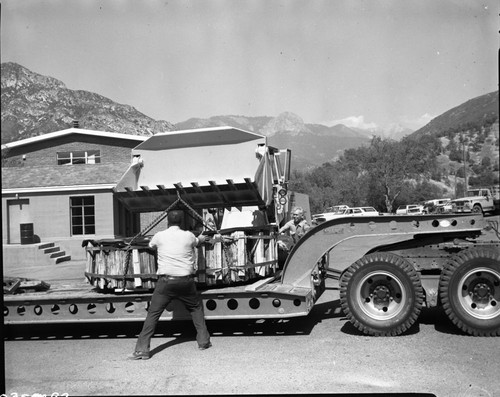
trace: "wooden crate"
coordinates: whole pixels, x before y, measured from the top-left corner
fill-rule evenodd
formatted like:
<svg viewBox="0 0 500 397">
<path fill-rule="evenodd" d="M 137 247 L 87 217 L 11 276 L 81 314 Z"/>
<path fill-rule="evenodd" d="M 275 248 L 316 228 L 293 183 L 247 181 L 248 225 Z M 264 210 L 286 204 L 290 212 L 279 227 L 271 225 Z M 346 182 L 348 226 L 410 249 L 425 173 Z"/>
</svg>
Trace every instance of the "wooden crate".
<svg viewBox="0 0 500 397">
<path fill-rule="evenodd" d="M 96 246 L 86 246 L 87 257 L 85 274 L 90 283 L 99 289 L 134 289 L 138 288 L 145 289 L 152 289 L 156 284 L 156 273 L 157 267 L 155 253 L 153 250 L 143 246 L 132 246 L 130 251 L 120 245 L 116 246 Z"/>
<path fill-rule="evenodd" d="M 228 285 L 250 281 L 273 274 L 277 269 L 277 247 L 275 238 L 263 231 L 247 231 L 241 230 L 214 236 L 213 244 L 205 244 L 195 250 L 196 261 L 195 270 L 195 280 L 201 286 Z M 131 246 L 130 251 L 123 241 L 116 240 L 114 244 L 101 244 L 97 241 L 92 244 L 88 244 L 86 248 L 87 258 L 85 275 L 91 284 L 100 290 L 115 289 L 151 289 L 155 287 L 157 266 L 155 251 L 144 245 Z"/>
</svg>

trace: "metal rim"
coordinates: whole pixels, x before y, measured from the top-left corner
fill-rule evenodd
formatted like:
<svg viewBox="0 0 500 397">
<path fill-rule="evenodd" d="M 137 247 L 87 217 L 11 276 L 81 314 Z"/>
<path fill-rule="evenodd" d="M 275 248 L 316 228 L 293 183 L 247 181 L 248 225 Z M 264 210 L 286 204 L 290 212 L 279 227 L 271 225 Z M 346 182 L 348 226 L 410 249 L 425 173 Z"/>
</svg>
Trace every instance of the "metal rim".
<svg viewBox="0 0 500 397">
<path fill-rule="evenodd" d="M 387 320 L 395 317 L 403 311 L 407 300 L 407 292 L 401 280 L 392 273 L 385 271 L 375 271 L 369 273 L 361 279 L 357 286 L 355 291 L 357 303 L 364 313 L 373 319 L 378 320 Z"/>
<path fill-rule="evenodd" d="M 468 314 L 478 319 L 491 319 L 500 315 L 500 273 L 490 268 L 480 267 L 469 271 L 460 279 L 457 290 L 458 298 L 459 303 Z"/>
</svg>

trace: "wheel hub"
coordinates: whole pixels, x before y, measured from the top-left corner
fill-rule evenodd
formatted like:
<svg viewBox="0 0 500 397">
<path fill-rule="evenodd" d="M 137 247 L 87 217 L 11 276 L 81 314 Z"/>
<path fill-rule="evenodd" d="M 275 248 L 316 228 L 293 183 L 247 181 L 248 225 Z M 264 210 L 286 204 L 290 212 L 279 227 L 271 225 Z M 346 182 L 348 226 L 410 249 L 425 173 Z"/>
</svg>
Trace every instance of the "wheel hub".
<svg viewBox="0 0 500 397">
<path fill-rule="evenodd" d="M 489 302 L 492 298 L 492 290 L 488 285 L 486 282 L 478 282 L 473 288 L 473 289 L 470 293 L 474 302 L 477 303 L 485 304 Z"/>
<path fill-rule="evenodd" d="M 375 306 L 379 306 L 383 307 L 388 305 L 390 298 L 391 293 L 388 287 L 384 285 L 378 285 L 374 290 L 372 294 L 369 295 L 373 298 L 373 299 Z"/>
<path fill-rule="evenodd" d="M 469 272 L 463 276 L 460 282 L 462 292 L 458 298 L 463 308 L 470 314 L 477 318 L 482 318 L 486 319 L 495 317 L 500 314 L 500 306 L 498 302 L 500 298 L 500 289 L 499 285 L 500 276 L 497 272 L 487 268 L 478 268 Z"/>
<path fill-rule="evenodd" d="M 489 289 L 487 285 L 483 284 L 476 286 L 475 291 L 475 293 L 477 296 L 484 297 L 489 293 Z"/>
<path fill-rule="evenodd" d="M 364 277 L 358 287 L 358 292 L 356 293 L 361 310 L 373 319 L 386 320 L 398 315 L 404 308 L 404 302 L 406 298 L 406 292 L 401 281 L 388 272 L 380 271 L 378 272 L 373 272 Z"/>
</svg>

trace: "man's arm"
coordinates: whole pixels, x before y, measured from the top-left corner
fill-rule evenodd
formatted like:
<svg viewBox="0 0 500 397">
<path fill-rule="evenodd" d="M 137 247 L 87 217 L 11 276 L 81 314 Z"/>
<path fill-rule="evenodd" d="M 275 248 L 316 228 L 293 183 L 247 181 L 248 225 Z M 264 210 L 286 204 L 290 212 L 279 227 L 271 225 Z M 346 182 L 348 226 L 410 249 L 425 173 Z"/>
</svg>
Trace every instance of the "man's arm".
<svg viewBox="0 0 500 397">
<path fill-rule="evenodd" d="M 278 232 L 281 233 L 282 233 L 288 230 L 291 226 L 290 222 L 288 222 L 280 228 Z"/>
<path fill-rule="evenodd" d="M 157 242 L 156 233 L 151 239 L 149 242 L 149 247 L 154 249 L 157 248 Z"/>
<path fill-rule="evenodd" d="M 204 243 L 207 239 L 207 236 L 203 234 L 200 234 L 200 236 L 199 234 L 197 238 L 196 236 L 196 246 L 200 246 L 199 245 Z"/>
</svg>

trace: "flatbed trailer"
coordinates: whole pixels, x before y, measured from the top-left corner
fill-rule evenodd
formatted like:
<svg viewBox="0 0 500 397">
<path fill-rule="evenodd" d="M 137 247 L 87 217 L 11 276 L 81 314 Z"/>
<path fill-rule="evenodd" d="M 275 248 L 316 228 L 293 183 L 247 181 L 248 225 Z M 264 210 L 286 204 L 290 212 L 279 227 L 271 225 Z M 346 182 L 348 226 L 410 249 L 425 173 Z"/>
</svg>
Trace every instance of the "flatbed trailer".
<svg viewBox="0 0 500 397">
<path fill-rule="evenodd" d="M 341 305 L 348 319 L 362 332 L 372 335 L 398 335 L 404 332 L 416 321 L 423 306 L 431 307 L 441 305 L 451 320 L 466 333 L 481 336 L 499 336 L 500 332 L 500 244 L 498 238 L 498 219 L 487 220 L 481 214 L 467 215 L 386 216 L 334 219 L 312 228 L 291 250 L 281 271 L 271 276 L 240 285 L 206 288 L 200 291 L 207 320 L 285 318 L 307 316 L 324 291 L 326 278 L 338 281 Z M 4 324 L 21 324 L 110 321 L 142 321 L 146 316 L 152 292 L 123 291 L 111 293 L 98 290 L 83 282 L 79 284 L 59 284 L 45 292 L 31 292 L 4 296 Z M 173 302 L 162 315 L 161 320 L 184 320 L 190 318 L 183 306 Z M 489 240 L 484 239 L 485 231 L 496 228 L 496 238 Z"/>
</svg>

